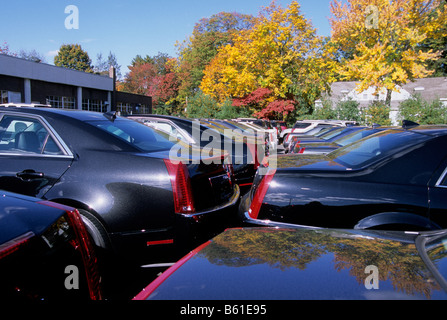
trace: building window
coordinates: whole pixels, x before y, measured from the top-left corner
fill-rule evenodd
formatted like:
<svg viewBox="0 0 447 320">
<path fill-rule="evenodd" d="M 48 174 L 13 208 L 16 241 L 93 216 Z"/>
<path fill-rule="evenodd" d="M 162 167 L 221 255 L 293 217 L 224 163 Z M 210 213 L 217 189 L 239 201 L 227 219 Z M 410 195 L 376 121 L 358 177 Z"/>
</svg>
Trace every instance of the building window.
<svg viewBox="0 0 447 320">
<path fill-rule="evenodd" d="M 135 110 L 137 114 L 148 114 L 150 113 L 150 109 L 145 105 L 138 105 Z"/>
<path fill-rule="evenodd" d="M 52 107 L 57 108 L 72 109 L 76 109 L 76 99 L 73 97 L 53 96 L 47 96 L 46 99 L 46 103 L 51 105 Z"/>
<path fill-rule="evenodd" d="M 122 115 L 126 115 L 134 113 L 132 107 L 130 103 L 118 103 L 116 109 L 116 111 L 120 113 Z"/>
<path fill-rule="evenodd" d="M 82 108 L 82 110 L 99 112 L 103 113 L 107 112 L 107 102 L 105 101 L 99 100 L 83 99 Z"/>
<path fill-rule="evenodd" d="M 9 103 L 21 103 L 22 101 L 20 92 L 16 92 L 4 90 L 0 90 L 0 103 L 4 104 Z"/>
<path fill-rule="evenodd" d="M 4 104 L 9 102 L 8 99 L 8 91 L 1 90 L 0 93 L 1 94 L 0 103 Z"/>
</svg>

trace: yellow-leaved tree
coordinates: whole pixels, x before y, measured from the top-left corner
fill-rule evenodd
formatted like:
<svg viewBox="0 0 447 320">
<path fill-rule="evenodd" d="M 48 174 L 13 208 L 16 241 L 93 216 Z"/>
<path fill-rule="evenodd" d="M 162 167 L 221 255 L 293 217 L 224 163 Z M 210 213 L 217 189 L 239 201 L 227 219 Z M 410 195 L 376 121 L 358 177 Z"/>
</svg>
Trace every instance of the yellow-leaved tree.
<svg viewBox="0 0 447 320">
<path fill-rule="evenodd" d="M 330 20 L 332 28 L 331 44 L 341 52 L 338 68 L 338 72 L 343 79 L 359 81 L 358 91 L 362 91 L 372 87 L 376 87 L 376 94 L 386 89 L 386 104 L 390 105 L 392 91 L 398 91 L 399 86 L 419 78 L 429 76 L 432 72 L 427 69 L 427 63 L 437 58 L 440 52 L 424 51 L 421 45 L 424 40 L 431 38 L 446 37 L 445 28 L 441 28 L 447 23 L 444 0 L 333 0 L 331 7 L 332 16 Z"/>
<path fill-rule="evenodd" d="M 302 15 L 299 3 L 294 1 L 286 8 L 279 7 L 274 1 L 269 7 L 263 8 L 258 19 L 251 29 L 242 31 L 235 38 L 233 43 L 220 49 L 218 53 L 205 70 L 203 79 L 200 87 L 204 93 L 222 101 L 226 99 L 243 98 L 260 89 L 268 89 L 270 94 L 263 106 L 275 101 L 281 100 L 294 101 L 300 108 L 311 108 L 321 92 L 327 90 L 331 77 L 333 65 L 333 60 L 326 58 L 330 54 L 323 49 L 324 39 L 317 35 L 316 31 L 311 22 Z M 279 105 L 291 105 L 289 104 L 275 104 Z M 258 112 L 262 110 L 251 110 Z"/>
</svg>

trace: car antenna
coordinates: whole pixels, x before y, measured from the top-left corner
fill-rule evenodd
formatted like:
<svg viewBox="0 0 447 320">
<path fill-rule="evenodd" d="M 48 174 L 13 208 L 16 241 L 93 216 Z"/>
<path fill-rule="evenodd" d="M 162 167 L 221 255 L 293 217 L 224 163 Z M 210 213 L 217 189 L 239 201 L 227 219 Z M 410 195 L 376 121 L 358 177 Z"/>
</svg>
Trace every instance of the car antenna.
<svg viewBox="0 0 447 320">
<path fill-rule="evenodd" d="M 109 120 L 113 122 L 117 117 L 117 111 L 110 111 L 103 114 L 103 115 Z"/>
</svg>

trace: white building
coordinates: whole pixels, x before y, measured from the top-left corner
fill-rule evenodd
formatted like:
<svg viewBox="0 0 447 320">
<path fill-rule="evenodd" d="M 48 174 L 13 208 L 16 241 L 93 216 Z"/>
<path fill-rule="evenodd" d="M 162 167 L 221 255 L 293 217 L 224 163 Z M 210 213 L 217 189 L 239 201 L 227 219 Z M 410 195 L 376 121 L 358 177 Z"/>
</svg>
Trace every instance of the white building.
<svg viewBox="0 0 447 320">
<path fill-rule="evenodd" d="M 390 118 L 393 124 L 397 125 L 398 121 L 399 107 L 400 103 L 410 98 L 415 94 L 420 94 L 424 100 L 431 101 L 439 99 L 447 108 L 447 78 L 443 77 L 437 77 L 433 78 L 429 78 L 419 79 L 397 88 L 392 94 Z M 331 85 L 331 92 L 330 99 L 334 105 L 339 101 L 345 101 L 351 99 L 360 103 L 360 108 L 366 108 L 374 101 L 386 101 L 386 91 L 381 92 L 379 95 L 375 95 L 375 88 L 371 87 L 363 92 L 357 92 L 358 82 L 352 81 L 350 82 L 336 82 Z M 321 106 L 321 100 L 316 101 L 316 107 Z"/>
</svg>

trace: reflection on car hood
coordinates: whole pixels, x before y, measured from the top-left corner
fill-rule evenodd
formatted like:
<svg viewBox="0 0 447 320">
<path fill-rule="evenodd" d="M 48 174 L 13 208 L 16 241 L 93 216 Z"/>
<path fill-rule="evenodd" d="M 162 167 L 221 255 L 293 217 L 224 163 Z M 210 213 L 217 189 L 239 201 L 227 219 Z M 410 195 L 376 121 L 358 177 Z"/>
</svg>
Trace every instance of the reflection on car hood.
<svg viewBox="0 0 447 320">
<path fill-rule="evenodd" d="M 8 241 L 29 232 L 33 232 L 36 236 L 40 234 L 44 231 L 62 215 L 60 210 L 46 206 L 43 206 L 36 203 L 37 199 L 31 198 L 24 196 L 18 196 L 8 192 L 0 191 L 0 244 Z"/>
<path fill-rule="evenodd" d="M 299 168 L 299 170 L 311 170 L 309 171 L 318 170 L 342 171 L 346 171 L 346 167 L 332 160 L 324 154 L 289 154 L 285 155 L 278 155 L 275 163 L 273 163 L 274 159 L 270 161 L 271 165 L 269 166 L 274 166 L 276 163 L 276 168 L 281 169 L 291 169 L 293 170 Z"/>
<path fill-rule="evenodd" d="M 222 300 L 282 300 L 319 299 L 447 299 L 447 295 L 433 278 L 419 255 L 414 242 L 415 236 L 402 233 L 376 233 L 320 229 L 295 229 L 255 228 L 253 229 L 230 229 L 219 235 L 178 269 L 151 293 L 149 299 Z M 368 266 L 376 266 L 378 271 L 377 288 L 368 289 L 365 284 L 371 274 Z M 404 236 L 398 239 L 393 235 Z"/>
</svg>

